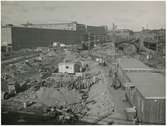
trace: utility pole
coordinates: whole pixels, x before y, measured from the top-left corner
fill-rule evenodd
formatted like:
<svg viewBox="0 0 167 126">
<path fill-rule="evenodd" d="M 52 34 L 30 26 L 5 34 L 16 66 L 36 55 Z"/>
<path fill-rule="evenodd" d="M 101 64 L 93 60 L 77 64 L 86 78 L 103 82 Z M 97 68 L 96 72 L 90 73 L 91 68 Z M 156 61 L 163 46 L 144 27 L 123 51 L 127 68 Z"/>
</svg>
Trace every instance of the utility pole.
<svg viewBox="0 0 167 126">
<path fill-rule="evenodd" d="M 116 41 L 116 36 L 115 32 L 117 27 L 113 22 L 113 34 L 112 38 L 113 36 L 112 40 L 114 47 L 114 58 L 116 61 L 116 49 L 115 45 Z"/>
<path fill-rule="evenodd" d="M 158 50 L 159 44 L 159 37 L 157 32 L 156 34 L 156 51 L 158 54 L 159 48 Z"/>
<path fill-rule="evenodd" d="M 95 45 L 96 41 L 96 36 L 94 32 L 94 42 L 93 47 Z"/>
<path fill-rule="evenodd" d="M 90 40 L 91 42 L 90 37 L 90 31 L 88 34 L 88 42 L 87 47 L 88 45 L 88 50 L 90 50 Z"/>
<path fill-rule="evenodd" d="M 148 31 L 148 25 L 147 23 L 146 28 Z"/>
</svg>

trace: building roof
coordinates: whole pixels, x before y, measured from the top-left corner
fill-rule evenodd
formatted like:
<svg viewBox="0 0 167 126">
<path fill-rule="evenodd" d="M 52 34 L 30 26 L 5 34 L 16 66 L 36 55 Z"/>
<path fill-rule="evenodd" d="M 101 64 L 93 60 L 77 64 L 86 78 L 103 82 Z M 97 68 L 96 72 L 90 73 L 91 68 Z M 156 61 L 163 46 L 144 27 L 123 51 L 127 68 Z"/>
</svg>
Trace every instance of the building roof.
<svg viewBox="0 0 167 126">
<path fill-rule="evenodd" d="M 74 65 L 76 63 L 72 62 L 62 62 L 57 65 Z"/>
<path fill-rule="evenodd" d="M 148 97 L 165 97 L 165 77 L 159 73 L 143 72 L 127 72 L 127 75 L 131 81 L 137 88 L 145 98 Z"/>
<path fill-rule="evenodd" d="M 123 70 L 126 69 L 135 69 L 133 68 L 138 69 L 151 69 L 149 67 L 144 64 L 140 61 L 136 59 L 132 58 L 125 57 L 118 59 L 119 64 Z"/>
</svg>

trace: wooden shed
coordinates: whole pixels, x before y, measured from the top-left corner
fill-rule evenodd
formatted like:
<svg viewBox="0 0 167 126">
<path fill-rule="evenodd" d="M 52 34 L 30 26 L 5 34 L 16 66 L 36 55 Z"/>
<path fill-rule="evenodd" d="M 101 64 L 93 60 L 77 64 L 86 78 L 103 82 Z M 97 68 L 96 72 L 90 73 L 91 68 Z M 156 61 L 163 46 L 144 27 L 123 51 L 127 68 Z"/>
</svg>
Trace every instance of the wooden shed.
<svg viewBox="0 0 167 126">
<path fill-rule="evenodd" d="M 128 100 L 132 106 L 136 106 L 138 120 L 142 123 L 159 124 L 165 124 L 165 77 L 159 73 L 143 72 L 126 72 L 127 76 L 129 79 L 131 81 L 126 84 L 130 86 L 127 86 L 126 89 L 126 95 L 128 99 Z"/>
<path fill-rule="evenodd" d="M 65 63 L 60 63 L 58 64 L 58 68 L 59 72 L 64 73 L 73 73 L 73 74 L 77 72 L 81 72 L 82 64 L 78 62 L 75 63 L 71 62 L 63 62 Z"/>
</svg>

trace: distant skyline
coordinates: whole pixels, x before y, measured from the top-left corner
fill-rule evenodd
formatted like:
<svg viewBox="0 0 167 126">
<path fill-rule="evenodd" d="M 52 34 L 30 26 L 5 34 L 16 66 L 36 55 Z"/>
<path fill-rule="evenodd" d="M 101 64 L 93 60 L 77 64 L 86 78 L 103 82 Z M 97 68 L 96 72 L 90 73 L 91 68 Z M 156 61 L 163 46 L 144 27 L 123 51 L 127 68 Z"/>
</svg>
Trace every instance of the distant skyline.
<svg viewBox="0 0 167 126">
<path fill-rule="evenodd" d="M 156 29 L 165 28 L 165 1 L 104 1 L 106 2 L 98 1 L 75 1 L 71 2 L 63 1 L 43 1 L 45 2 L 39 1 L 1 1 L 1 21 L 2 25 L 7 24 L 12 24 L 16 25 L 23 24 L 28 22 L 36 24 L 39 23 L 39 24 L 63 22 L 77 21 L 79 23 L 90 25 L 107 25 L 111 29 L 113 23 L 117 25 L 119 29 L 130 29 L 136 31 L 140 31 L 143 27 L 151 29 Z"/>
</svg>

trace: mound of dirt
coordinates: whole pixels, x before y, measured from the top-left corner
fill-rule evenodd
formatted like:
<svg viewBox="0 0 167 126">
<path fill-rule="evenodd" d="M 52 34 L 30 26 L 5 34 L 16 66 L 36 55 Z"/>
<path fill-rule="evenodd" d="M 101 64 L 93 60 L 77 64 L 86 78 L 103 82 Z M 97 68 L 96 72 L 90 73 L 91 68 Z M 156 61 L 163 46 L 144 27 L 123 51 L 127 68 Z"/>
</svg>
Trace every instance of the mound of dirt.
<svg viewBox="0 0 167 126">
<path fill-rule="evenodd" d="M 75 90 L 69 90 L 66 88 L 57 89 L 55 88 L 48 88 L 42 87 L 37 93 L 38 98 L 40 102 L 44 104 L 49 106 L 56 105 L 61 106 L 61 105 L 65 106 L 63 105 L 68 105 L 80 102 L 81 100 L 81 95 Z"/>
</svg>

